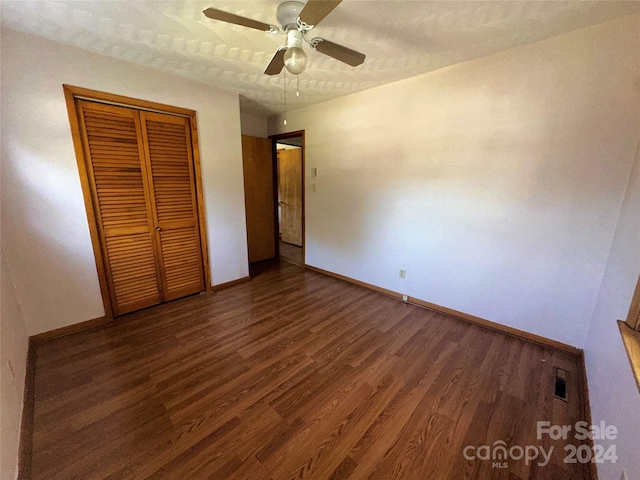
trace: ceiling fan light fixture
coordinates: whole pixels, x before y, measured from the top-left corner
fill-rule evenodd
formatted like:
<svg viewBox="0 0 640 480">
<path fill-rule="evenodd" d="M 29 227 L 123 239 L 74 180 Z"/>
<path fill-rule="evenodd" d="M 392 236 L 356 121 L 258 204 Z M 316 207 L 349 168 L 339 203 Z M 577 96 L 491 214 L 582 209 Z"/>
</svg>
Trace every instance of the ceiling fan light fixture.
<svg viewBox="0 0 640 480">
<path fill-rule="evenodd" d="M 235 14 L 230 12 L 209 7 L 203 11 L 204 15 L 213 20 L 242 26 L 271 33 L 285 33 L 288 41 L 278 49 L 272 57 L 264 73 L 271 76 L 280 74 L 283 70 L 288 71 L 296 76 L 305 71 L 307 64 L 307 56 L 302 47 L 304 40 L 308 43 L 317 51 L 330 57 L 354 67 L 363 63 L 366 55 L 343 46 L 318 37 L 308 41 L 306 35 L 340 4 L 343 0 L 308 0 L 304 2 L 297 0 L 282 0 L 276 10 L 276 16 L 281 28 Z"/>
<path fill-rule="evenodd" d="M 307 55 L 301 47 L 289 47 L 286 51 L 284 56 L 284 60 L 285 68 L 291 73 L 297 75 L 303 72 L 307 65 Z"/>
</svg>

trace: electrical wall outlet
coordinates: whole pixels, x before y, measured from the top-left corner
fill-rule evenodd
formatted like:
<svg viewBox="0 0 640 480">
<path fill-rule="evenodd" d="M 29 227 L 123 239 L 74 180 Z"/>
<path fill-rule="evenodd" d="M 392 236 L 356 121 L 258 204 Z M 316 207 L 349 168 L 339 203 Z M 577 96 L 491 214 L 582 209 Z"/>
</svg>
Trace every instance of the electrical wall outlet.
<svg viewBox="0 0 640 480">
<path fill-rule="evenodd" d="M 311 168 L 311 175 L 312 177 L 316 177 L 317 175 L 317 168 Z"/>
<path fill-rule="evenodd" d="M 399 276 L 399 278 L 404 279 L 406 278 L 406 270 L 404 269 L 400 269 Z"/>
</svg>

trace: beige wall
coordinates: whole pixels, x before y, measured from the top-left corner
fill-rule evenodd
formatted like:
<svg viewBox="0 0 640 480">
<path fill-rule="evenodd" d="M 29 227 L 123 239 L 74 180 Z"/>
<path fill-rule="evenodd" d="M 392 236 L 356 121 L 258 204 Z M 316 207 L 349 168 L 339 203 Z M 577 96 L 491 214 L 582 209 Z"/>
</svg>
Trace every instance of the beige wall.
<svg viewBox="0 0 640 480">
<path fill-rule="evenodd" d="M 212 281 L 217 284 L 234 280 L 248 275 L 241 150 L 239 100 L 237 95 L 177 77 L 3 28 L 1 93 L 2 121 L 2 223 L 5 234 L 5 248 L 29 335 L 100 317 L 104 314 L 62 87 L 62 83 L 193 109 L 197 112 Z"/>
<path fill-rule="evenodd" d="M 4 249 L 0 244 L 0 274 L 1 278 L 0 307 L 0 328 L 1 332 L 0 341 L 0 478 L 9 480 L 16 478 L 19 441 L 25 381 L 28 338 L 20 306 L 17 301 L 13 283 L 11 279 L 9 266 L 6 260 Z"/>
<path fill-rule="evenodd" d="M 618 428 L 619 433 L 615 441 L 601 441 L 607 450 L 614 443 L 621 460 L 620 465 L 604 464 L 599 467 L 601 479 L 619 479 L 621 466 L 627 468 L 630 480 L 640 478 L 640 397 L 615 320 L 627 318 L 634 290 L 640 271 L 640 142 L 626 193 L 593 316 L 585 347 L 585 352 L 593 420 L 595 424 L 603 421 Z"/>
<path fill-rule="evenodd" d="M 266 115 L 256 114 L 258 113 L 241 112 L 241 127 L 242 135 L 245 135 L 263 138 L 268 138 L 268 120 Z"/>
<path fill-rule="evenodd" d="M 280 116 L 270 118 L 270 134 L 306 129 L 306 261 L 311 265 L 579 347 L 583 347 L 634 156 L 640 121 L 638 15 L 593 27 L 306 108 L 290 111 L 286 128 Z M 399 269 L 407 269 L 406 280 L 399 279 Z M 310 169 L 317 168 L 317 178 L 309 177 Z"/>
</svg>

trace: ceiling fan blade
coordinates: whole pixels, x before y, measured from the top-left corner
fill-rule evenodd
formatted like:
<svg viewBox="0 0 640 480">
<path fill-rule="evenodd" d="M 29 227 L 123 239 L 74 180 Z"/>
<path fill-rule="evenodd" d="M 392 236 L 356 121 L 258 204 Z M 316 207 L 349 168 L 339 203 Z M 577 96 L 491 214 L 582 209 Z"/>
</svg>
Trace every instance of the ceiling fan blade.
<svg viewBox="0 0 640 480">
<path fill-rule="evenodd" d="M 279 74 L 282 70 L 284 66 L 284 56 L 287 49 L 281 49 L 276 52 L 271 61 L 265 70 L 264 73 L 268 75 L 275 75 Z"/>
<path fill-rule="evenodd" d="M 321 38 L 315 38 L 310 42 L 316 50 L 335 59 L 354 67 L 363 63 L 365 59 L 365 55 L 361 53 L 343 46 Z"/>
<path fill-rule="evenodd" d="M 342 0 L 308 0 L 306 4 L 303 8 L 299 16 L 300 20 L 308 25 L 316 25 L 330 13 L 335 8 L 340 4 Z"/>
<path fill-rule="evenodd" d="M 229 23 L 243 26 L 263 31 L 272 31 L 275 27 L 268 24 L 257 21 L 220 10 L 212 8 L 208 8 L 203 11 L 205 16 L 211 19 L 218 20 Z"/>
</svg>

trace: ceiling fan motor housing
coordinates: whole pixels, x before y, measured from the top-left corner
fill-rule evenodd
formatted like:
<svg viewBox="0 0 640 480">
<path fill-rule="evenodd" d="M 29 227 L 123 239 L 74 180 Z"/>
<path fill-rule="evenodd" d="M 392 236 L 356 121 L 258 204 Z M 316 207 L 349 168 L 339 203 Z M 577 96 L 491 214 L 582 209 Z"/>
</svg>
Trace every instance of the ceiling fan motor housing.
<svg viewBox="0 0 640 480">
<path fill-rule="evenodd" d="M 284 31 L 287 32 L 298 29 L 297 20 L 301 12 L 305 5 L 304 3 L 296 1 L 285 1 L 278 6 L 276 13 L 276 17 L 278 22 Z"/>
</svg>

